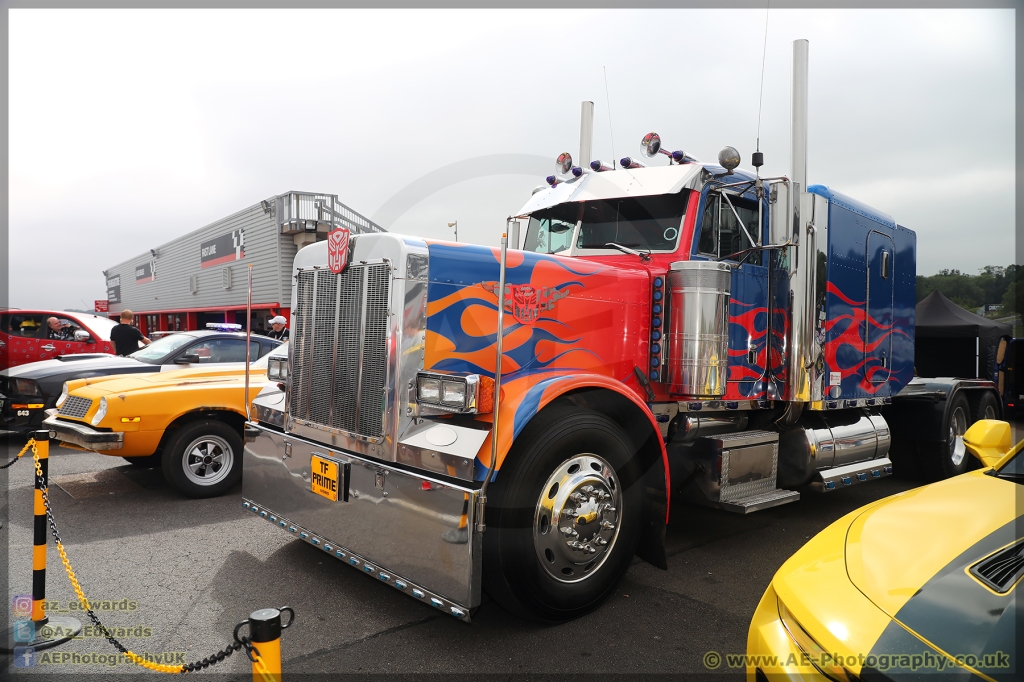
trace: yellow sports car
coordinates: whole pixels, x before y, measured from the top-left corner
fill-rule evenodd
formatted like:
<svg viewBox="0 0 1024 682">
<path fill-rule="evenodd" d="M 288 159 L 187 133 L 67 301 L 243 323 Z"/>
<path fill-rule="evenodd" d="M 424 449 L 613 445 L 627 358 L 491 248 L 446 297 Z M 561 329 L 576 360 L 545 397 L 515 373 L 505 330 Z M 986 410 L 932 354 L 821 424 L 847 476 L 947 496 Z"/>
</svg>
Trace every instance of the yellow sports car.
<svg viewBox="0 0 1024 682">
<path fill-rule="evenodd" d="M 246 412 L 244 369 L 190 369 L 154 374 L 95 377 L 67 382 L 54 410 L 42 423 L 64 443 L 122 458 L 138 466 L 160 466 L 168 483 L 187 496 L 198 498 L 220 496 L 238 482 L 242 474 L 242 436 Z M 250 365 L 249 402 L 253 399 L 267 383 L 285 380 L 277 372 L 286 367 L 287 347 L 286 343 Z M 273 369 L 268 380 L 268 365 Z"/>
<path fill-rule="evenodd" d="M 980 420 L 962 436 L 966 447 L 984 464 L 981 469 L 883 499 L 848 514 L 817 535 L 780 567 L 760 602 L 750 625 L 745 662 L 748 680 L 833 680 L 840 682 L 887 680 L 1024 680 L 1024 613 L 1018 589 L 1024 570 L 1024 440 L 1011 449 L 1011 429 L 1004 421 Z"/>
</svg>

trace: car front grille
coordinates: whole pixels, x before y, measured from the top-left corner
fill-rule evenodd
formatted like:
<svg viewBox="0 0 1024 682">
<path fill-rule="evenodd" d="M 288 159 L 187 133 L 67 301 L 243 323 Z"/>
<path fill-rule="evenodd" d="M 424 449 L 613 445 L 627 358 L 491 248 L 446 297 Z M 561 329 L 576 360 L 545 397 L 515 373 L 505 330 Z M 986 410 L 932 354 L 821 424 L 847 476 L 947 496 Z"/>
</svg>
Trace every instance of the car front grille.
<svg viewBox="0 0 1024 682">
<path fill-rule="evenodd" d="M 91 407 L 93 401 L 90 399 L 69 395 L 58 411 L 58 415 L 75 418 L 84 418 Z"/>
<path fill-rule="evenodd" d="M 387 324 L 391 277 L 389 263 L 350 264 L 341 274 L 319 269 L 299 272 L 297 276 L 296 308 L 292 314 L 292 379 L 290 399 L 290 416 L 313 425 L 376 439 L 383 435 L 385 391 L 387 375 Z"/>
</svg>

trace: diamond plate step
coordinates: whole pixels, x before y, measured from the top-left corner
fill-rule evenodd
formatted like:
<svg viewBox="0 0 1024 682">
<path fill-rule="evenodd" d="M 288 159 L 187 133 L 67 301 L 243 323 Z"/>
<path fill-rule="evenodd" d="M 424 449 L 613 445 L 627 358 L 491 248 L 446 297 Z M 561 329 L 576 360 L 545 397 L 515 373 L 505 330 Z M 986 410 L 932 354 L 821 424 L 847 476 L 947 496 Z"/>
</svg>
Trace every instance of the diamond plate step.
<svg viewBox="0 0 1024 682">
<path fill-rule="evenodd" d="M 722 509 L 731 512 L 745 514 L 785 504 L 799 500 L 800 494 L 795 491 L 777 489 L 771 491 L 740 499 L 736 499 L 719 503 Z"/>
</svg>

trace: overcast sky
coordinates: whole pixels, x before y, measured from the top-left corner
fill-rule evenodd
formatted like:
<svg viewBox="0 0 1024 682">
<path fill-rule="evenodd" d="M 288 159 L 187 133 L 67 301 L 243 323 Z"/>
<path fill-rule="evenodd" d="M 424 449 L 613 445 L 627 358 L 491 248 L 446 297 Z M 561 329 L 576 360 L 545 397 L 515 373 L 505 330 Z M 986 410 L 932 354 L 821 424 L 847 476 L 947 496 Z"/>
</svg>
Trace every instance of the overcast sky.
<svg viewBox="0 0 1024 682">
<path fill-rule="evenodd" d="M 14 10 L 10 13 L 10 304 L 17 307 L 83 308 L 106 296 L 102 270 L 268 197 L 294 189 L 330 193 L 367 217 L 394 215 L 394 194 L 431 171 L 466 159 L 499 154 L 537 155 L 552 161 L 535 174 L 498 174 L 492 165 L 426 197 L 385 227 L 393 231 L 443 239 L 452 233 L 445 223 L 458 219 L 460 240 L 497 245 L 507 215 L 517 212 L 565 149 L 577 156 L 581 100 L 595 101 L 594 157 L 637 155 L 642 135 L 656 130 L 667 146 L 712 161 L 724 144 L 739 148 L 746 168 L 756 143 L 765 10 Z M 809 149 L 808 177 L 883 210 L 918 234 L 918 274 L 951 268 L 973 273 L 986 264 L 1009 265 L 1014 253 L 1014 15 L 1012 10 L 770 10 L 760 133 L 766 175 L 789 174 L 789 116 L 792 40 L 810 40 Z"/>
</svg>

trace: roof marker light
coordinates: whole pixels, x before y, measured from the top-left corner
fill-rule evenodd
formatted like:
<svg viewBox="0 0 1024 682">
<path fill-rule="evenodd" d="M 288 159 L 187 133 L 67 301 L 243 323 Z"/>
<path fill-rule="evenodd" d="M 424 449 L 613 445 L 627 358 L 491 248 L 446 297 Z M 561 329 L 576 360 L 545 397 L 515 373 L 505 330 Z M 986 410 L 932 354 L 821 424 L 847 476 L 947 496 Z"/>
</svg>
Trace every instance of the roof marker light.
<svg viewBox="0 0 1024 682">
<path fill-rule="evenodd" d="M 571 170 L 572 175 L 577 178 L 581 177 L 586 171 L 582 167 L 574 166 Z"/>
<path fill-rule="evenodd" d="M 612 167 L 604 163 L 599 160 L 595 160 L 590 163 L 590 167 L 593 171 L 598 172 L 609 171 L 614 169 Z"/>
<path fill-rule="evenodd" d="M 548 175 L 545 179 L 548 184 L 552 187 L 555 187 L 561 181 L 554 175 Z"/>
<path fill-rule="evenodd" d="M 644 168 L 645 166 L 640 162 L 629 157 L 624 157 L 620 160 L 620 164 L 623 168 L 630 169 Z"/>
</svg>

